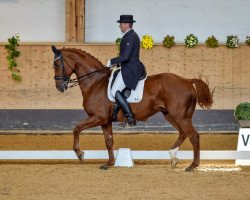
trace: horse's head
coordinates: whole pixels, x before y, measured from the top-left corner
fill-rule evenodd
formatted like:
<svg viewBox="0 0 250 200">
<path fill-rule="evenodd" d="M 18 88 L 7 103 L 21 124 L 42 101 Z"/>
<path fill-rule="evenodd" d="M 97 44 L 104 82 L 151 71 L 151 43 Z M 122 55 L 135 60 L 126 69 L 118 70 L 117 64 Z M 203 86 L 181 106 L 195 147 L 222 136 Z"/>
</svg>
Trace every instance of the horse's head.
<svg viewBox="0 0 250 200">
<path fill-rule="evenodd" d="M 76 86 L 81 82 L 96 75 L 95 79 L 100 74 L 102 73 L 99 73 L 106 70 L 109 68 L 104 68 L 103 64 L 97 59 L 93 56 L 86 52 L 79 49 L 65 48 L 64 48 L 60 50 L 58 49 L 54 46 L 52 46 L 52 50 L 54 53 L 54 59 L 53 61 L 55 74 L 54 79 L 55 79 L 56 87 L 59 91 L 63 93 L 67 88 L 70 88 Z M 70 78 L 73 73 L 75 73 L 77 78 L 71 79 Z M 71 85 L 68 84 L 70 83 Z"/>
<path fill-rule="evenodd" d="M 74 70 L 71 68 L 75 66 L 70 62 L 72 62 L 69 58 L 67 61 L 67 57 L 64 57 L 62 51 L 58 49 L 54 46 L 51 47 L 54 54 L 54 58 L 53 62 L 55 75 L 54 77 L 56 85 L 56 87 L 59 91 L 63 93 L 68 87 L 70 77 L 74 71 Z"/>
</svg>

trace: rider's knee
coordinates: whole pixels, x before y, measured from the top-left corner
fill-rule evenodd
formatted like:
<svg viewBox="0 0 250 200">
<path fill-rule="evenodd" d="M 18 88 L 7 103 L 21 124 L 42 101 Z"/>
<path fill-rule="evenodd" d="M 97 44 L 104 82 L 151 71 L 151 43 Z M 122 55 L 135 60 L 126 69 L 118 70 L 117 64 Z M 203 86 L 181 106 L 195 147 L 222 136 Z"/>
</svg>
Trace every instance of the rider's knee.
<svg viewBox="0 0 250 200">
<path fill-rule="evenodd" d="M 117 92 L 122 92 L 118 89 L 113 89 L 115 90 L 111 90 L 111 93 L 113 97 L 115 97 Z"/>
</svg>

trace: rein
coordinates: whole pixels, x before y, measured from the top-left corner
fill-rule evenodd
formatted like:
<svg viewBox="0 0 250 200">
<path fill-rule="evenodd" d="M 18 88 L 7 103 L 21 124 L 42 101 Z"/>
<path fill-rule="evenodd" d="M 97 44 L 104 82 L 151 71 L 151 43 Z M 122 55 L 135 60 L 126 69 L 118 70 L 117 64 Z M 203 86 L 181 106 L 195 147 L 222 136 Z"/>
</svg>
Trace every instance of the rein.
<svg viewBox="0 0 250 200">
<path fill-rule="evenodd" d="M 70 78 L 68 83 L 72 83 L 72 85 L 71 85 L 67 88 L 71 88 L 79 85 L 80 82 L 88 78 L 90 78 L 96 74 L 103 71 L 107 70 L 109 68 L 105 68 L 101 70 L 97 70 L 89 73 L 85 75 L 81 76 L 77 78 L 71 79 Z"/>
<path fill-rule="evenodd" d="M 66 88 L 70 88 L 78 86 L 80 82 L 86 79 L 90 78 L 96 74 L 103 71 L 107 70 L 110 68 L 105 68 L 101 70 L 97 70 L 89 73 L 85 75 L 72 79 L 71 79 L 65 75 L 65 67 L 63 61 L 63 56 L 60 50 L 56 55 L 55 53 L 55 59 L 53 61 L 55 67 L 59 67 L 62 68 L 63 74 L 63 76 L 54 76 L 54 79 L 57 80 L 63 80 L 63 83 L 68 87 Z M 56 60 L 60 60 L 60 65 L 58 65 L 54 62 L 58 61 Z M 74 70 L 68 65 L 68 66 L 74 73 Z M 69 87 L 68 84 L 71 84 Z"/>
</svg>

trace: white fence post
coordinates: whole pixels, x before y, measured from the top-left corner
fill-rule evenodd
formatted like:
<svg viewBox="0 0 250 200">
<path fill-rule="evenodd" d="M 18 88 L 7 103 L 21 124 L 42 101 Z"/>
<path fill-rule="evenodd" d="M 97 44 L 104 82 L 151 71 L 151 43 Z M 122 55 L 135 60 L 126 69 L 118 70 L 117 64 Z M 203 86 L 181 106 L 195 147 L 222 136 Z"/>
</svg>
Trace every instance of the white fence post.
<svg viewBox="0 0 250 200">
<path fill-rule="evenodd" d="M 239 130 L 238 141 L 237 149 L 238 153 L 240 151 L 249 151 L 250 153 L 250 128 L 241 128 L 240 126 Z M 248 166 L 250 165 L 250 159 L 236 159 L 235 165 Z"/>
<path fill-rule="evenodd" d="M 134 162 L 132 158 L 131 151 L 131 149 L 129 148 L 119 148 L 117 152 L 116 160 L 115 161 L 115 165 L 113 166 L 118 167 L 132 167 L 134 166 Z"/>
</svg>

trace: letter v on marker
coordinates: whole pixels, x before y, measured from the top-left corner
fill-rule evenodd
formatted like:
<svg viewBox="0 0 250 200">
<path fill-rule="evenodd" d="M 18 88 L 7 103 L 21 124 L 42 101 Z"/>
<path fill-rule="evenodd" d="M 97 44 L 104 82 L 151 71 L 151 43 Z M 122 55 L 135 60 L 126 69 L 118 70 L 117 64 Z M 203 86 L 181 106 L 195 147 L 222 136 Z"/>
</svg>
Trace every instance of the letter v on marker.
<svg viewBox="0 0 250 200">
<path fill-rule="evenodd" d="M 244 146 L 247 146 L 249 140 L 249 136 L 250 136 L 248 133 L 246 140 L 245 139 L 244 135 L 241 135 L 243 140 Z"/>
</svg>

